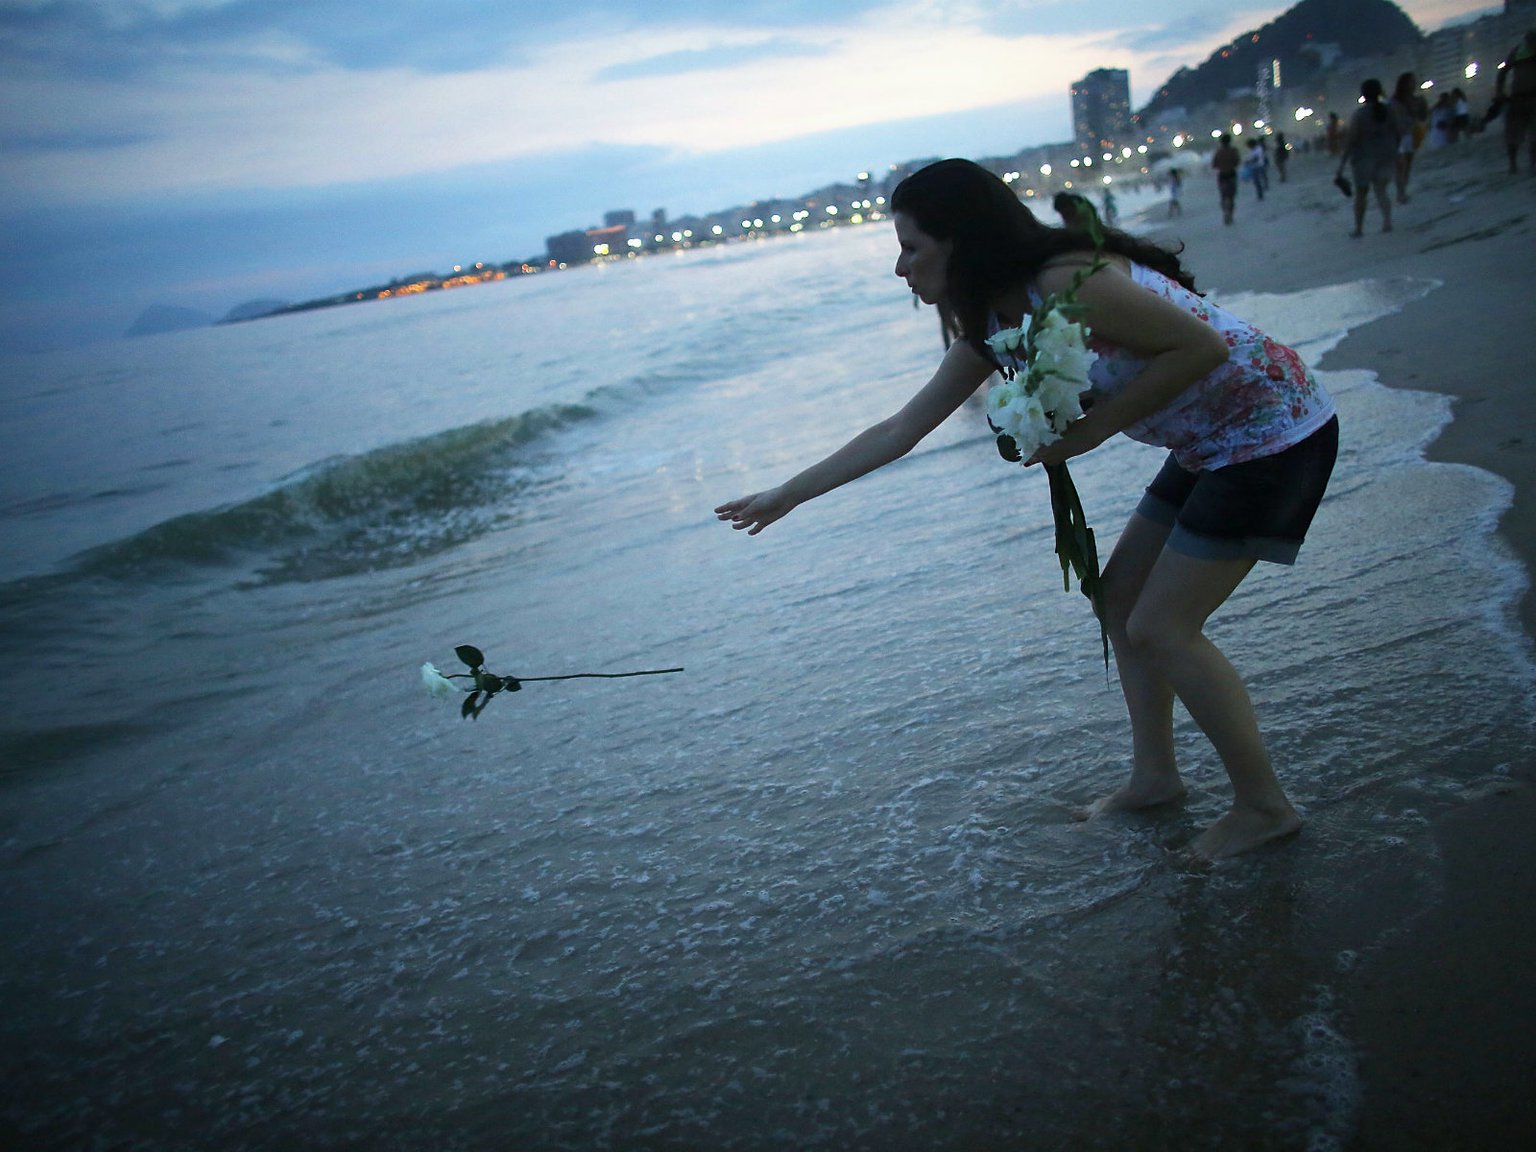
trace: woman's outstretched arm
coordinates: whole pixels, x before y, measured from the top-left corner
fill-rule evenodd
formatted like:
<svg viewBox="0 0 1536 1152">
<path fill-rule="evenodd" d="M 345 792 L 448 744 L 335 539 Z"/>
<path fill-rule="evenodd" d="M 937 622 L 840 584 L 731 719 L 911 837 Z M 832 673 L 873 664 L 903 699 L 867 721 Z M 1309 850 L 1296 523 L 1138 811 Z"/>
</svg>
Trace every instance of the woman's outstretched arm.
<svg viewBox="0 0 1536 1152">
<path fill-rule="evenodd" d="M 934 375 L 898 412 L 861 432 L 841 448 L 779 486 L 725 503 L 714 509 L 718 518 L 754 535 L 799 505 L 902 457 L 962 404 L 996 368 L 962 340 L 952 344 Z"/>
</svg>

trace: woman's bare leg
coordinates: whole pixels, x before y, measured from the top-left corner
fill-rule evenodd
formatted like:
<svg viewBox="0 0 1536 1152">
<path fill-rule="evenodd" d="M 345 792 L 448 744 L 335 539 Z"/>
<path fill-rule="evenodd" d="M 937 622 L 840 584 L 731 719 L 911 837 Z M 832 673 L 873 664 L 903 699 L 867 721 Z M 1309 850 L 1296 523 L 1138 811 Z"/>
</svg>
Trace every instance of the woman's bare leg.
<svg viewBox="0 0 1536 1152">
<path fill-rule="evenodd" d="M 1138 514 L 1132 516 L 1104 570 L 1105 625 L 1115 652 L 1115 661 L 1132 728 L 1132 769 L 1130 778 L 1118 791 L 1091 804 L 1087 815 L 1155 806 L 1180 798 L 1187 791 L 1176 766 L 1173 736 L 1173 687 L 1126 637 L 1127 621 L 1169 535 L 1170 528 Z"/>
<path fill-rule="evenodd" d="M 1126 625 L 1126 642 L 1144 663 L 1167 682 L 1214 747 L 1228 773 L 1234 791 L 1233 808 L 1195 841 L 1194 851 L 1211 858 L 1235 855 L 1299 830 L 1302 822 L 1288 801 L 1272 769 L 1246 688 L 1234 668 L 1202 632 L 1207 619 L 1231 594 L 1253 567 L 1253 560 L 1207 561 L 1164 549 L 1149 574 Z"/>
<path fill-rule="evenodd" d="M 1382 232 L 1392 232 L 1392 202 L 1389 193 L 1387 181 L 1382 181 L 1376 185 L 1375 192 L 1377 201 L 1383 217 Z"/>
</svg>

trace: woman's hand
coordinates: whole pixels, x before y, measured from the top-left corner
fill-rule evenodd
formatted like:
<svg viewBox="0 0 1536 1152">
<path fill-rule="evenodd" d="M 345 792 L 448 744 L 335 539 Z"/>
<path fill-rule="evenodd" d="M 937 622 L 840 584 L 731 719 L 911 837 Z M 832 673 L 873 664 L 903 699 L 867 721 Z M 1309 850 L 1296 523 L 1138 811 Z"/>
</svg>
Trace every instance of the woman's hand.
<svg viewBox="0 0 1536 1152">
<path fill-rule="evenodd" d="M 1082 453 L 1085 449 L 1070 444 L 1064 437 L 1049 444 L 1043 445 L 1024 463 L 1026 467 L 1037 465 L 1054 465 L 1063 464 L 1071 458 Z"/>
<path fill-rule="evenodd" d="M 1053 442 L 1040 446 L 1032 456 L 1024 462 L 1026 466 L 1064 464 L 1070 459 L 1090 451 L 1102 444 L 1108 438 L 1098 433 L 1097 426 L 1090 413 L 1071 424 L 1063 435 Z"/>
<path fill-rule="evenodd" d="M 714 509 L 718 519 L 730 522 L 733 529 L 746 529 L 749 535 L 755 535 L 768 525 L 781 518 L 797 506 L 798 502 L 787 495 L 782 486 L 724 503 Z"/>
</svg>

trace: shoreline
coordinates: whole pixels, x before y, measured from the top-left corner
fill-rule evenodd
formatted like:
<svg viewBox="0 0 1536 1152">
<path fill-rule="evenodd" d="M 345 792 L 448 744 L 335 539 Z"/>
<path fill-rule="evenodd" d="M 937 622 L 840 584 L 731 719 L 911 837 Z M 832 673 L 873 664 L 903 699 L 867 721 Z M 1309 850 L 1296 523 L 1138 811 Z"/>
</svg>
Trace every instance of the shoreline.
<svg viewBox="0 0 1536 1152">
<path fill-rule="evenodd" d="M 1389 316 L 1354 329 L 1321 359 L 1323 370 L 1369 369 L 1382 384 L 1452 396 L 1452 419 L 1425 451 L 1428 460 L 1471 465 L 1509 480 L 1514 492 L 1497 530 L 1524 566 L 1528 579 L 1512 621 L 1536 645 L 1536 443 L 1536 328 L 1531 301 L 1536 247 L 1536 174 L 1508 175 L 1500 130 L 1494 131 L 1416 158 L 1407 204 L 1394 206 L 1394 232 L 1383 234 L 1375 200 L 1368 205 L 1364 238 L 1351 239 L 1351 204 L 1332 185 L 1335 160 L 1319 153 L 1294 157 L 1286 184 L 1276 182 L 1262 203 L 1243 185 L 1233 226 L 1221 226 L 1212 175 L 1200 170 L 1185 175 L 1182 218 L 1159 222 L 1163 204 L 1146 211 L 1141 221 L 1152 240 L 1185 243 L 1183 258 L 1212 298 L 1237 291 L 1292 292 L 1353 280 L 1405 276 L 1439 281 L 1440 287 Z M 1341 985 L 1343 1017 L 1359 1056 L 1360 1105 L 1350 1149 L 1358 1151 L 1528 1148 L 1536 1137 L 1536 992 L 1528 978 L 1536 955 L 1536 753 L 1510 766 L 1508 786 L 1437 816 L 1431 829 L 1444 872 L 1441 898 L 1391 934 Z"/>
</svg>

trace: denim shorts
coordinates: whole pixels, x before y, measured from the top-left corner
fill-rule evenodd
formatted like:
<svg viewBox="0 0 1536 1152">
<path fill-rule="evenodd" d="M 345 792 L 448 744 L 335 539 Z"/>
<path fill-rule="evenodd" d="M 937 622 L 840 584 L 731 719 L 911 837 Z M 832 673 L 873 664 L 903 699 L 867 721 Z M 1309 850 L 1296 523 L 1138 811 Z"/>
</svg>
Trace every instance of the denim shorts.
<svg viewBox="0 0 1536 1152">
<path fill-rule="evenodd" d="M 1171 455 L 1147 489 L 1137 509 L 1138 514 L 1172 528 L 1167 546 L 1186 555 L 1213 560 L 1250 559 L 1292 565 L 1325 492 L 1336 459 L 1338 443 L 1338 422 L 1336 416 L 1300 443 L 1272 455 L 1208 471 L 1191 472 L 1179 466 Z"/>
</svg>

